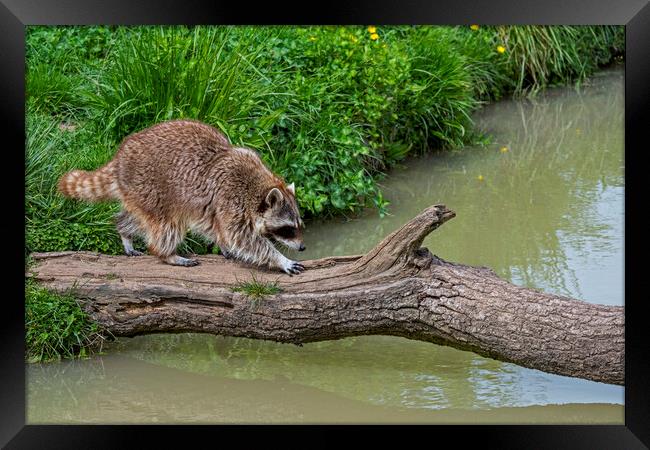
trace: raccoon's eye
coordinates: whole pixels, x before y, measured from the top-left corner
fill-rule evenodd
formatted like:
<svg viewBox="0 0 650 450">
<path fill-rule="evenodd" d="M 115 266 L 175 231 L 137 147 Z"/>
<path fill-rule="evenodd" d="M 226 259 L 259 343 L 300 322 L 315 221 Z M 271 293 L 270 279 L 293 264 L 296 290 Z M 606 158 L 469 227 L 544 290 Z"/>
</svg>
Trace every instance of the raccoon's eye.
<svg viewBox="0 0 650 450">
<path fill-rule="evenodd" d="M 282 238 L 289 239 L 294 238 L 296 235 L 296 230 L 294 227 L 290 226 L 284 226 L 274 230 L 273 233 L 275 235 Z"/>
</svg>

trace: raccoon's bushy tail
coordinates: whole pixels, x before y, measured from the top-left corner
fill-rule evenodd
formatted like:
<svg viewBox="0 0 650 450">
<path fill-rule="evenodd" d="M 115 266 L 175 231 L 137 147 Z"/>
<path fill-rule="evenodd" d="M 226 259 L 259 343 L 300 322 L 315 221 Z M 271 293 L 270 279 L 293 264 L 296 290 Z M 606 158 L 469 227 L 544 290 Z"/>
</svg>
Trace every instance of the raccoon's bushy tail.
<svg viewBox="0 0 650 450">
<path fill-rule="evenodd" d="M 74 170 L 67 173 L 59 180 L 58 187 L 59 192 L 68 197 L 88 201 L 101 201 L 117 199 L 117 188 L 116 169 L 115 165 L 112 161 L 95 171 L 90 171 Z"/>
</svg>

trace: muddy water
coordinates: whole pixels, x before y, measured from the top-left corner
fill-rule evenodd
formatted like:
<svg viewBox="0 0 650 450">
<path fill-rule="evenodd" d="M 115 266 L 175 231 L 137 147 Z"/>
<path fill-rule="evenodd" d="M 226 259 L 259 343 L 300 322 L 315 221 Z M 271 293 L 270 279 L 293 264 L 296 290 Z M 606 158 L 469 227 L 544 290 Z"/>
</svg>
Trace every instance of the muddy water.
<svg viewBox="0 0 650 450">
<path fill-rule="evenodd" d="M 450 348 L 393 337 L 371 336 L 308 344 L 302 347 L 258 341 L 193 334 L 178 334 L 121 339 L 109 347 L 107 355 L 89 360 L 28 366 L 28 423 L 41 423 L 332 422 L 505 423 L 623 423 L 623 387 L 538 372 Z M 430 235 L 423 244 L 442 259 L 489 267 L 513 283 L 604 304 L 623 305 L 623 227 L 624 223 L 623 128 L 623 70 L 615 69 L 601 72 L 578 88 L 553 89 L 533 100 L 501 102 L 487 106 L 474 116 L 478 127 L 493 136 L 491 144 L 410 160 L 385 179 L 382 192 L 391 201 L 389 217 L 379 218 L 374 211 L 351 219 L 308 224 L 305 258 L 363 253 L 427 206 L 441 202 L 457 212 L 457 217 Z"/>
</svg>

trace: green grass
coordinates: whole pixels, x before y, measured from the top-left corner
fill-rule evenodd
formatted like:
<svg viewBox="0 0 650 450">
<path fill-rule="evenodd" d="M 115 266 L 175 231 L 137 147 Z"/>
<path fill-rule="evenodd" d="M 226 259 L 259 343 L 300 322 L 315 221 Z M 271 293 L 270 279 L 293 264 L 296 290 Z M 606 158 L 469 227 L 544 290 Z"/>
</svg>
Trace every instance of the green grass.
<svg viewBox="0 0 650 450">
<path fill-rule="evenodd" d="M 106 338 L 97 324 L 90 321 L 71 292 L 60 294 L 55 293 L 39 286 L 32 279 L 27 279 L 25 286 L 26 306 L 25 317 L 27 357 L 28 362 L 44 362 L 66 358 L 84 357 L 101 350 L 102 345 Z"/>
<path fill-rule="evenodd" d="M 97 139 L 90 125 L 82 124 L 72 132 L 59 129 L 60 119 L 38 114 L 27 114 L 26 185 L 25 207 L 26 215 L 26 245 L 29 251 L 86 250 L 108 253 L 121 253 L 121 244 L 113 224 L 113 216 L 118 210 L 118 205 L 110 203 L 97 204 L 80 202 L 67 199 L 56 192 L 56 184 L 60 175 L 73 167 L 84 169 L 94 169 L 110 158 L 112 149 L 102 140 Z"/>
<path fill-rule="evenodd" d="M 119 28 L 114 38 L 121 44 L 118 50 L 106 62 L 105 72 L 98 78 L 95 91 L 88 92 L 88 101 L 91 108 L 98 113 L 95 118 L 117 141 L 133 132 L 155 123 L 175 118 L 190 117 L 214 124 L 230 135 L 232 127 L 236 127 L 264 114 L 264 100 L 273 93 L 250 74 L 247 68 L 254 63 L 264 47 L 250 45 L 254 33 L 237 31 L 231 27 L 197 27 L 190 29 L 183 27 L 139 27 L 135 28 Z"/>
<path fill-rule="evenodd" d="M 621 54 L 624 48 L 624 34 L 621 27 L 611 26 L 576 27 L 538 26 L 519 26 L 515 27 L 498 27 L 499 38 L 505 46 L 508 54 L 508 63 L 513 72 L 512 77 L 515 83 L 514 94 L 521 95 L 535 92 L 550 85 L 563 84 L 576 80 L 582 80 L 601 65 L 610 62 L 614 56 Z"/>
<path fill-rule="evenodd" d="M 274 295 L 282 291 L 277 282 L 267 283 L 269 282 L 263 282 L 256 280 L 254 276 L 252 276 L 252 281 L 240 282 L 231 288 L 232 292 L 242 293 L 250 298 L 258 300 L 270 295 Z"/>
</svg>

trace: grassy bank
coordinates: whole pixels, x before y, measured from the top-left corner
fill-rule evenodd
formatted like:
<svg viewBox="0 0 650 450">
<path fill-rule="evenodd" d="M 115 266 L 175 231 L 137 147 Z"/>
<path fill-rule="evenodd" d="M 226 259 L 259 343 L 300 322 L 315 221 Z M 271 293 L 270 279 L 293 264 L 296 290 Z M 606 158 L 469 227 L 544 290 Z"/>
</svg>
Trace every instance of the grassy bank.
<svg viewBox="0 0 650 450">
<path fill-rule="evenodd" d="M 26 336 L 26 359 L 30 362 L 44 362 L 80 356 L 86 356 L 101 349 L 106 337 L 97 324 L 90 322 L 86 314 L 81 308 L 73 293 L 57 294 L 38 286 L 33 280 L 29 279 L 25 284 L 26 309 L 25 314 Z"/>
<path fill-rule="evenodd" d="M 622 58 L 624 51 L 624 28 L 611 26 L 577 27 L 458 27 L 356 26 L 348 27 L 27 27 L 26 253 L 37 251 L 87 250 L 121 254 L 121 243 L 112 223 L 118 204 L 90 204 L 64 199 L 55 190 L 58 177 L 72 168 L 92 170 L 110 160 L 124 136 L 165 119 L 187 117 L 201 120 L 220 128 L 234 143 L 257 149 L 271 168 L 296 185 L 301 210 L 307 218 L 352 213 L 368 206 L 382 214 L 390 211 L 389 199 L 384 198 L 376 182 L 403 158 L 436 149 L 456 148 L 488 139 L 473 132 L 470 114 L 483 104 L 510 95 L 532 95 L 545 87 L 579 81 L 601 66 Z M 61 299 L 27 284 L 28 309 L 46 311 L 30 301 L 41 299 L 40 305 L 67 304 Z M 70 355 L 83 348 L 39 343 L 35 338 L 32 354 L 50 357 L 42 348 L 72 348 L 58 353 Z M 184 249 L 203 254 L 206 244 L 191 236 Z M 83 313 L 69 316 L 83 328 Z M 30 336 L 57 336 L 41 329 Z M 27 329 L 41 321 L 32 317 Z"/>
</svg>

